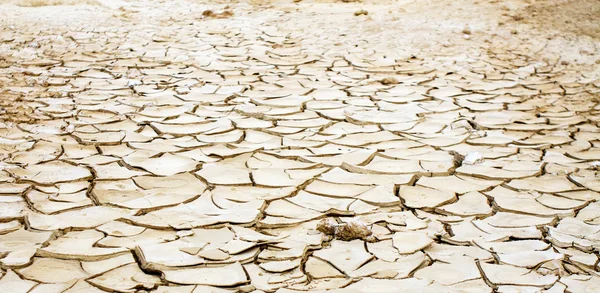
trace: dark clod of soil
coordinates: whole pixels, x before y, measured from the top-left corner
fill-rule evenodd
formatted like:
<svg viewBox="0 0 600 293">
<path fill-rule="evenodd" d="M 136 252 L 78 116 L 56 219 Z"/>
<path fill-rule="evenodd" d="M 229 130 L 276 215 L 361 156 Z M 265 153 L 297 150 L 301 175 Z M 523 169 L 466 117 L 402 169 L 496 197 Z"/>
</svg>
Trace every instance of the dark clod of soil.
<svg viewBox="0 0 600 293">
<path fill-rule="evenodd" d="M 392 77 L 387 77 L 380 80 L 380 82 L 381 84 L 386 85 L 392 85 L 399 84 L 399 82 L 396 78 Z"/>
<path fill-rule="evenodd" d="M 324 219 L 317 224 L 317 230 L 327 235 L 333 236 L 336 239 L 344 241 L 349 241 L 359 239 L 370 242 L 375 241 L 375 237 L 370 229 L 365 223 L 358 221 L 353 220 L 348 222 L 339 224 L 334 220 L 330 218 L 326 218 L 328 219 Z"/>
<path fill-rule="evenodd" d="M 368 11 L 364 10 L 359 10 L 353 13 L 355 14 L 353 15 L 357 16 L 364 15 L 368 15 Z"/>
<path fill-rule="evenodd" d="M 225 10 L 219 13 L 215 13 L 214 11 L 210 10 L 204 10 L 202 14 L 203 18 L 228 18 L 233 16 L 233 12 L 232 12 L 229 10 Z"/>
</svg>

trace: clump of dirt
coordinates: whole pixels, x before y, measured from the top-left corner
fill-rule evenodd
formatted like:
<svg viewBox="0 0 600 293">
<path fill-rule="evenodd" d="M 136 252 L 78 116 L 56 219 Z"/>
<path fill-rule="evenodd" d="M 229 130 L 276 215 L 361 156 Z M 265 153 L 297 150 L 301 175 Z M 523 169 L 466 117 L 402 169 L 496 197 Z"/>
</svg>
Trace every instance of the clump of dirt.
<svg viewBox="0 0 600 293">
<path fill-rule="evenodd" d="M 368 11 L 364 10 L 360 9 L 362 10 L 355 11 L 354 14 L 356 16 L 364 15 L 368 15 Z"/>
<path fill-rule="evenodd" d="M 525 20 L 542 28 L 548 28 L 580 34 L 587 35 L 596 38 L 600 38 L 600 2 L 597 0 L 545 0 L 543 1 L 536 1 L 526 7 L 523 11 L 516 15 L 521 21 Z"/>
<path fill-rule="evenodd" d="M 384 85 L 394 85 L 399 84 L 399 82 L 396 78 L 392 77 L 388 77 L 381 79 L 379 82 Z"/>
<path fill-rule="evenodd" d="M 219 13 L 215 13 L 214 11 L 210 10 L 205 10 L 204 12 L 203 10 L 202 17 L 205 18 L 228 18 L 233 16 L 233 12 L 229 10 L 225 10 Z"/>
<path fill-rule="evenodd" d="M 317 230 L 327 235 L 334 235 L 338 224 L 336 221 L 330 218 L 328 218 L 320 221 L 317 225 Z"/>
<path fill-rule="evenodd" d="M 328 218 L 320 221 L 317 225 L 317 230 L 327 235 L 333 236 L 335 238 L 339 240 L 345 241 L 349 241 L 357 239 L 360 239 L 365 241 L 372 242 L 376 240 L 372 232 L 368 226 L 364 223 L 356 220 L 352 220 L 345 223 L 338 224 L 334 219 Z"/>
<path fill-rule="evenodd" d="M 470 35 L 472 32 L 469 26 L 467 25 L 463 28 L 462 33 L 466 35 Z"/>
<path fill-rule="evenodd" d="M 519 14 L 514 14 L 516 15 L 512 15 L 511 18 L 515 21 L 520 22 L 518 21 L 522 21 L 526 18 L 523 15 Z"/>
</svg>

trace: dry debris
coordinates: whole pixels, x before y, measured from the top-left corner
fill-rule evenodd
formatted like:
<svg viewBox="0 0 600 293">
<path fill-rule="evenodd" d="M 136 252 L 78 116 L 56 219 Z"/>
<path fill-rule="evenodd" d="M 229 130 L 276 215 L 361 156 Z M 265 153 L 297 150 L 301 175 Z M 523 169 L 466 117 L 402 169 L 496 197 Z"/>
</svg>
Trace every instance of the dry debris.
<svg viewBox="0 0 600 293">
<path fill-rule="evenodd" d="M 233 12 L 229 10 L 225 10 L 217 13 L 211 10 L 206 10 L 202 12 L 202 17 L 205 18 L 228 18 L 233 16 Z"/>
<path fill-rule="evenodd" d="M 395 85 L 400 83 L 397 78 L 393 77 L 387 77 L 380 80 L 380 83 L 384 85 Z"/>
<path fill-rule="evenodd" d="M 472 32 L 469 26 L 467 25 L 463 28 L 462 33 L 466 35 L 470 35 Z"/>
<path fill-rule="evenodd" d="M 355 10 L 354 15 L 357 16 L 364 15 L 368 15 L 368 11 L 367 11 L 363 9 L 360 10 L 356 11 Z"/>
<path fill-rule="evenodd" d="M 352 220 L 339 224 L 331 218 L 327 218 L 320 221 L 317 225 L 317 230 L 327 235 L 333 236 L 336 239 L 344 241 L 349 241 L 359 239 L 369 242 L 376 241 L 372 231 L 370 229 L 366 224 L 357 220 Z"/>
</svg>

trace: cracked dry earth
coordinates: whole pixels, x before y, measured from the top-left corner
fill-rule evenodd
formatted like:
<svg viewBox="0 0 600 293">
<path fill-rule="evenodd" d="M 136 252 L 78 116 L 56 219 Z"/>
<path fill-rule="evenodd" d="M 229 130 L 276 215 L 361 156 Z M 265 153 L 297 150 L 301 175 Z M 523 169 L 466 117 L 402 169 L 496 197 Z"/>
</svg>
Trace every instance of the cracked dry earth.
<svg viewBox="0 0 600 293">
<path fill-rule="evenodd" d="M 597 48 L 593 39 L 530 28 L 527 23 L 495 24 L 505 11 L 498 3 L 459 1 L 366 3 L 310 2 L 252 5 L 169 1 L 103 1 L 100 6 L 88 5 L 27 8 L 0 4 L 1 165 L 0 178 L 0 292 L 186 292 L 326 292 L 339 293 L 453 292 L 600 292 L 598 253 L 600 249 L 600 119 L 598 67 L 590 57 Z M 515 12 L 523 4 L 507 1 Z"/>
</svg>

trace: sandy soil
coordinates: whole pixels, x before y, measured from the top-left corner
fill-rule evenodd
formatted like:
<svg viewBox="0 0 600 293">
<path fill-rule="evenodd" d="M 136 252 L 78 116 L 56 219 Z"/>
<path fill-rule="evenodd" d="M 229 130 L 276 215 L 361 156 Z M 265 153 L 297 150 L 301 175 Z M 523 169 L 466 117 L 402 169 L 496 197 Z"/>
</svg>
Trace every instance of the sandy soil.
<svg viewBox="0 0 600 293">
<path fill-rule="evenodd" d="M 561 31 L 568 32 L 578 35 L 586 35 L 595 38 L 600 38 L 600 22 L 597 20 L 600 19 L 600 2 L 593 0 L 556 0 L 552 1 L 533 1 L 530 5 L 526 5 L 521 15 L 525 15 L 522 20 L 536 24 L 536 28 L 543 30 L 549 28 Z"/>
</svg>

